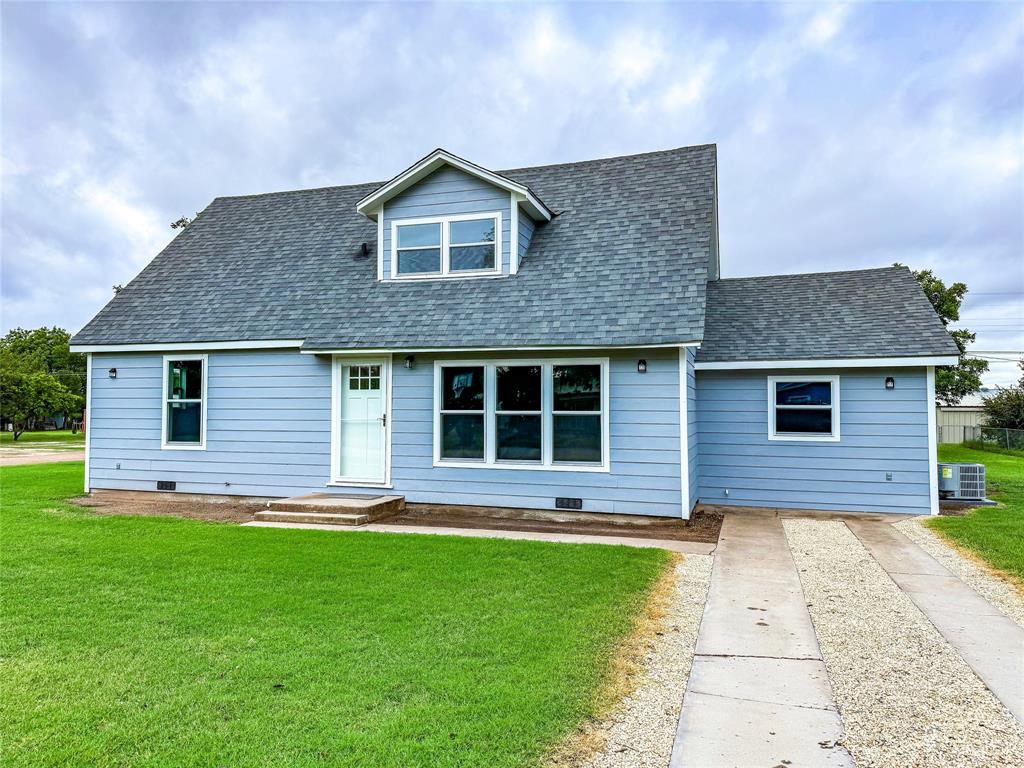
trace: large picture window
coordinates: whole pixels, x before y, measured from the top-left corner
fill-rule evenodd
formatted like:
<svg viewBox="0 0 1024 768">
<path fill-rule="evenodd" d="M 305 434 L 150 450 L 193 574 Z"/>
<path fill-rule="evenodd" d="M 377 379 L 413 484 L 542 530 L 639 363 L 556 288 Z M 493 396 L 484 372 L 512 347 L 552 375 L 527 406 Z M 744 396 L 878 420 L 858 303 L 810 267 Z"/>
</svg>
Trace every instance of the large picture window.
<svg viewBox="0 0 1024 768">
<path fill-rule="evenodd" d="M 587 360 L 568 361 L 505 361 L 439 362 L 435 364 L 436 396 L 435 462 L 439 465 L 479 464 L 501 468 L 528 466 L 549 469 L 608 469 L 607 360 Z"/>
<path fill-rule="evenodd" d="M 839 440 L 839 377 L 768 377 L 769 439 L 775 440 L 835 441 Z"/>
<path fill-rule="evenodd" d="M 205 355 L 164 356 L 162 447 L 167 448 L 184 448 L 201 449 L 205 447 L 206 417 L 206 373 L 207 359 Z"/>
<path fill-rule="evenodd" d="M 501 214 L 472 214 L 424 219 L 411 219 L 392 222 L 392 278 L 414 278 L 498 274 L 499 268 Z"/>
</svg>

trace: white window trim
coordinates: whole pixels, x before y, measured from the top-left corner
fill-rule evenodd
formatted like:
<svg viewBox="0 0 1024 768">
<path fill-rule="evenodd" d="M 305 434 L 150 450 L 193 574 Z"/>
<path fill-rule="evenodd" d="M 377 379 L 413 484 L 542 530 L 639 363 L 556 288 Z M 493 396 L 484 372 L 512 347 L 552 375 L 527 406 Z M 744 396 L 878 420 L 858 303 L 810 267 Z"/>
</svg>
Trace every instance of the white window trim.
<svg viewBox="0 0 1024 768">
<path fill-rule="evenodd" d="M 433 414 L 433 467 L 584 472 L 610 472 L 610 392 L 609 357 L 600 358 L 478 359 L 446 359 L 434 361 Z M 602 463 L 553 463 L 553 395 L 551 383 L 552 367 L 562 365 L 599 365 L 601 369 L 601 410 L 597 416 L 601 423 Z M 496 439 L 495 432 L 496 366 L 542 366 L 542 462 L 522 462 L 496 459 Z M 442 381 L 441 368 L 475 366 L 484 368 L 485 383 L 484 394 L 485 401 L 484 416 L 485 450 L 483 460 L 447 460 L 440 457 L 440 428 Z"/>
<path fill-rule="evenodd" d="M 838 442 L 840 438 L 840 376 L 836 375 L 827 376 L 810 374 L 799 376 L 767 376 L 768 414 L 768 439 L 775 441 L 826 442 Z M 825 410 L 826 408 L 832 411 L 832 433 L 827 435 L 822 434 L 778 433 L 776 427 L 775 384 L 788 382 L 829 382 L 831 386 L 831 406 L 798 406 L 804 408 Z"/>
<path fill-rule="evenodd" d="M 367 357 L 334 356 L 332 360 L 330 479 L 324 485 L 332 487 L 351 487 L 392 488 L 391 470 L 392 420 L 392 382 L 393 356 L 389 353 L 383 356 Z M 342 367 L 357 365 L 381 365 L 382 386 L 385 392 L 385 415 L 384 480 L 349 478 L 340 475 L 341 405 Z"/>
<path fill-rule="evenodd" d="M 398 280 L 451 279 L 456 278 L 493 277 L 502 275 L 502 217 L 500 212 L 477 213 L 402 219 L 396 219 L 391 222 L 390 280 Z M 495 222 L 495 268 L 480 270 L 461 270 L 451 271 L 450 266 L 450 226 L 452 222 L 468 221 L 488 218 Z M 441 231 L 440 245 L 441 272 L 416 273 L 401 275 L 398 271 L 398 230 L 400 226 L 420 225 L 423 224 L 439 224 Z"/>
<path fill-rule="evenodd" d="M 207 436 L 207 421 L 209 409 L 208 390 L 209 371 L 208 354 L 171 354 L 163 356 L 163 367 L 161 397 L 161 449 L 168 450 L 206 450 Z M 168 404 L 173 401 L 168 397 L 168 363 L 175 361 L 187 361 L 190 360 L 202 360 L 202 376 L 201 411 L 201 439 L 199 443 L 184 443 L 168 442 L 167 435 L 167 414 Z M 197 402 L 193 398 L 173 402 Z"/>
</svg>

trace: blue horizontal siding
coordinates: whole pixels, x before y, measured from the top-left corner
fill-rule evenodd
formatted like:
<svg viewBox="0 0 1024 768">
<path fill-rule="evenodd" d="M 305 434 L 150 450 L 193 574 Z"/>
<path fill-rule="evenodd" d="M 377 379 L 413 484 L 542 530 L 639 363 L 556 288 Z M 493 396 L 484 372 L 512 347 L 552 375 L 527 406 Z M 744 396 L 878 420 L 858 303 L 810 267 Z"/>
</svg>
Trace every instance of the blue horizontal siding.
<svg viewBox="0 0 1024 768">
<path fill-rule="evenodd" d="M 157 480 L 174 480 L 182 492 L 285 496 L 315 491 L 369 492 L 359 488 L 325 488 L 330 475 L 330 422 L 331 362 L 327 358 L 282 351 L 209 353 L 207 447 L 203 452 L 160 449 L 162 406 L 162 356 L 158 354 L 94 355 L 90 447 L 90 486 L 99 489 L 153 490 Z M 433 467 L 433 359 L 418 355 L 415 369 L 394 368 L 392 420 L 392 485 L 410 501 L 552 509 L 556 495 L 583 498 L 584 510 L 679 517 L 681 513 L 678 399 L 678 360 L 675 352 L 643 351 L 649 373 L 639 374 L 635 368 L 640 352 L 617 352 L 610 354 L 610 421 L 611 472 L 589 472 Z M 106 370 L 118 367 L 118 379 L 108 379 Z"/>
<path fill-rule="evenodd" d="M 768 375 L 802 375 L 795 371 L 719 372 L 702 371 L 696 374 L 699 415 L 699 495 L 702 503 L 847 511 L 928 513 L 930 506 L 929 481 L 928 410 L 925 369 L 806 371 L 809 378 L 819 375 L 840 375 L 840 441 L 832 442 L 768 441 Z M 884 389 L 885 377 L 894 376 L 898 385 L 893 391 Z"/>
<path fill-rule="evenodd" d="M 385 204 L 383 234 L 383 257 L 385 278 L 391 277 L 391 227 L 394 220 L 474 213 L 500 213 L 502 225 L 501 272 L 506 275 L 510 272 L 511 224 L 511 200 L 508 192 L 452 167 L 444 166 Z"/>
</svg>

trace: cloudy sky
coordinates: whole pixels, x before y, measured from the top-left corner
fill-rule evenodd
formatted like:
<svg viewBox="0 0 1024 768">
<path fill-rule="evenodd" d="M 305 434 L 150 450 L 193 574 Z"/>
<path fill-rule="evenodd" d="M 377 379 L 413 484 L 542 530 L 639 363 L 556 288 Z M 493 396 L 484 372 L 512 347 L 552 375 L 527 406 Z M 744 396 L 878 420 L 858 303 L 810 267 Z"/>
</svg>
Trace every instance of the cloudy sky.
<svg viewBox="0 0 1024 768">
<path fill-rule="evenodd" d="M 203 209 L 214 196 L 383 180 L 439 145 L 493 169 L 553 163 L 713 142 L 718 146 L 723 276 L 875 267 L 899 261 L 970 285 L 964 325 L 978 331 L 976 349 L 998 354 L 1024 351 L 1024 10 L 1015 4 L 738 5 L 734 4 L 615 5 L 155 4 L 4 4 L 2 12 L 2 327 L 60 325 L 76 330 L 171 239 L 170 221 Z M 995 368 L 989 383 L 1007 383 L 1016 378 L 1010 363 Z"/>
</svg>

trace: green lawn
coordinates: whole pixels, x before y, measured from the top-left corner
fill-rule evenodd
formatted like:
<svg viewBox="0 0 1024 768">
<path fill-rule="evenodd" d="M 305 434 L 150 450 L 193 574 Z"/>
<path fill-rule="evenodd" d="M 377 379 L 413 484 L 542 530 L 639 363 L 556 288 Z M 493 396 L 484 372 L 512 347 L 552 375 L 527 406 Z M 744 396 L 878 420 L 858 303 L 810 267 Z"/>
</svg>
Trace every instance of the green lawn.
<svg viewBox="0 0 1024 768">
<path fill-rule="evenodd" d="M 79 448 L 84 448 L 84 434 L 80 432 L 73 434 L 68 430 L 51 430 L 47 431 L 26 432 L 21 434 L 16 442 L 13 438 L 13 432 L 0 431 L 0 446 L 11 447 L 42 448 L 60 448 L 64 447 Z"/>
<path fill-rule="evenodd" d="M 989 498 L 999 502 L 999 507 L 979 507 L 963 517 L 941 517 L 928 520 L 927 524 L 956 544 L 978 555 L 991 565 L 1024 583 L 1024 456 L 1020 452 L 979 450 L 956 445 L 939 445 L 939 461 L 981 463 L 986 464 L 986 478 Z"/>
<path fill-rule="evenodd" d="M 176 519 L 95 516 L 61 501 L 81 490 L 81 462 L 4 468 L 0 474 L 0 659 L 0 716 L 4 765 L 200 766 L 515 766 L 536 764 L 548 749 L 592 712 L 613 644 L 620 640 L 670 557 L 661 550 L 423 536 L 263 529 Z"/>
</svg>

